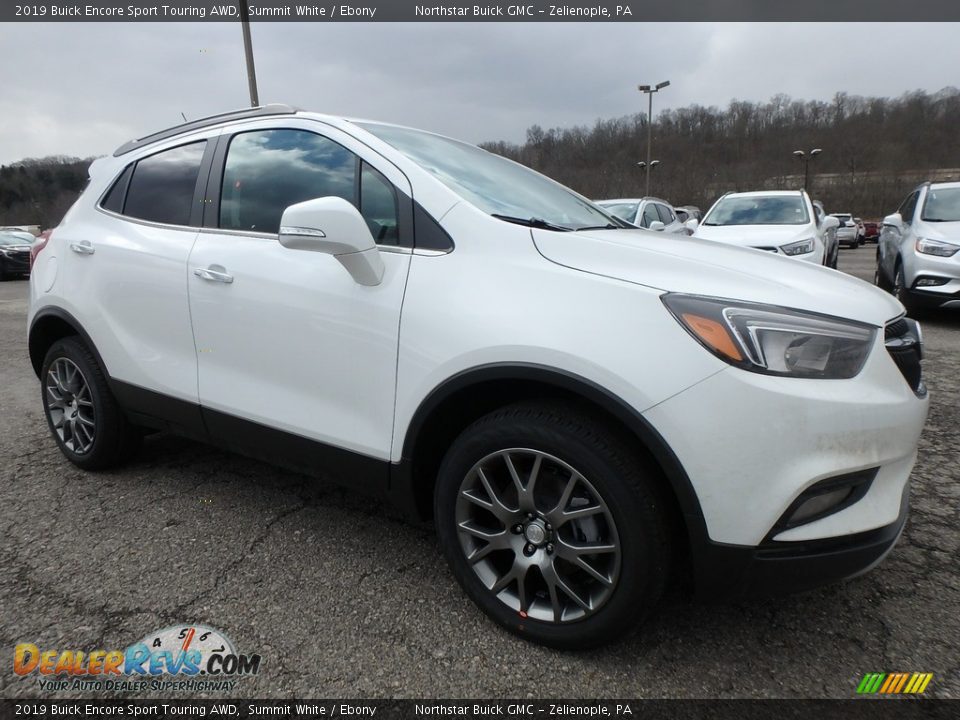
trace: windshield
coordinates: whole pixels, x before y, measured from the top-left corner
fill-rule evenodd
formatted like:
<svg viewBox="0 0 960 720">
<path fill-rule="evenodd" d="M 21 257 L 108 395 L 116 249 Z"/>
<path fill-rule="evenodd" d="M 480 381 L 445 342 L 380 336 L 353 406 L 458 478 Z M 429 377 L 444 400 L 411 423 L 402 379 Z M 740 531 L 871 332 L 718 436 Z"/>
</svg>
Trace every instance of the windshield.
<svg viewBox="0 0 960 720">
<path fill-rule="evenodd" d="M 627 222 L 632 223 L 636 215 L 639 203 L 614 203 L 602 202 L 597 204 L 607 212 Z"/>
<path fill-rule="evenodd" d="M 923 221 L 934 222 L 951 222 L 960 221 L 960 187 L 948 188 L 930 189 L 927 194 L 922 216 Z"/>
<path fill-rule="evenodd" d="M 703 224 L 710 226 L 774 225 L 801 225 L 809 222 L 807 210 L 800 196 L 740 196 L 722 198 L 707 215 Z"/>
<path fill-rule="evenodd" d="M 429 172 L 460 196 L 486 213 L 533 226 L 564 230 L 580 230 L 590 228 L 623 227 L 621 223 L 584 198 L 546 177 L 523 166 L 469 144 L 417 130 L 370 123 L 357 123 L 363 128 L 388 143 Z"/>
</svg>

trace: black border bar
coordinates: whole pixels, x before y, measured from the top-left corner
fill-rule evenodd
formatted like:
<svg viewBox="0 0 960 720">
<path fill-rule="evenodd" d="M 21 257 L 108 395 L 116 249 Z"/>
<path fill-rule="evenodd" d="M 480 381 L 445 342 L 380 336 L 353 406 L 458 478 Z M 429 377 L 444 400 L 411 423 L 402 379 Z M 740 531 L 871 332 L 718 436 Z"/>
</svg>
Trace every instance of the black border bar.
<svg viewBox="0 0 960 720">
<path fill-rule="evenodd" d="M 254 22 L 628 22 L 636 23 L 678 21 L 734 22 L 793 21 L 834 22 L 960 22 L 960 2 L 956 0 L 743 0 L 556 0 L 521 0 L 517 2 L 447 2 L 443 0 L 356 0 L 352 2 L 336 2 L 332 0 L 250 0 L 250 20 Z M 0 22 L 209 22 L 240 21 L 235 0 L 37 0 L 5 0 L 0 5 Z"/>
</svg>

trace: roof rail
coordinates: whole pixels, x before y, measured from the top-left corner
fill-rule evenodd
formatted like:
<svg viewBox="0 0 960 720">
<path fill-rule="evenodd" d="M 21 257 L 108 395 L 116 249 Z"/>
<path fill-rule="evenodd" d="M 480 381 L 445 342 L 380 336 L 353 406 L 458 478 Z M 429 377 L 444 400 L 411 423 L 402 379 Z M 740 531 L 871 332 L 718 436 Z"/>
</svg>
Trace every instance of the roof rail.
<svg viewBox="0 0 960 720">
<path fill-rule="evenodd" d="M 222 113 L 191 121 L 130 141 L 121 146 L 112 154 L 116 158 L 130 152 L 144 145 L 172 137 L 186 132 L 200 129 L 228 121 L 270 116 L 292 114 L 296 113 L 300 109 L 284 104 L 271 104 L 267 105 Z"/>
</svg>

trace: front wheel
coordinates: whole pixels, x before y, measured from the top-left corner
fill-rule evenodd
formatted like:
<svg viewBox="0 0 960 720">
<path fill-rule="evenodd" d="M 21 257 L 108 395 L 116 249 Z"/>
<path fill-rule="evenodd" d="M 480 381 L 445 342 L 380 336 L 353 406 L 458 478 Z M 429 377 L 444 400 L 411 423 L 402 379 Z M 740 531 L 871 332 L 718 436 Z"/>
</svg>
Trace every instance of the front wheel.
<svg viewBox="0 0 960 720">
<path fill-rule="evenodd" d="M 915 315 L 920 309 L 919 305 L 907 288 L 902 264 L 898 262 L 896 268 L 893 286 L 891 291 L 903 305 L 906 310 L 908 315 Z"/>
<path fill-rule="evenodd" d="M 139 446 L 142 436 L 127 420 L 110 391 L 105 377 L 92 353 L 77 337 L 67 337 L 54 343 L 46 353 L 41 372 L 41 388 L 44 412 L 52 435 L 65 456 L 76 465 L 87 470 L 103 469 L 119 464 L 129 458 Z"/>
<path fill-rule="evenodd" d="M 457 580 L 484 612 L 513 633 L 554 648 L 575 649 L 596 646 L 622 636 L 652 610 L 662 593 L 670 565 L 667 513 L 653 473 L 614 429 L 570 406 L 532 403 L 512 406 L 493 412 L 468 427 L 453 444 L 441 464 L 435 495 L 435 521 L 442 548 Z"/>
</svg>

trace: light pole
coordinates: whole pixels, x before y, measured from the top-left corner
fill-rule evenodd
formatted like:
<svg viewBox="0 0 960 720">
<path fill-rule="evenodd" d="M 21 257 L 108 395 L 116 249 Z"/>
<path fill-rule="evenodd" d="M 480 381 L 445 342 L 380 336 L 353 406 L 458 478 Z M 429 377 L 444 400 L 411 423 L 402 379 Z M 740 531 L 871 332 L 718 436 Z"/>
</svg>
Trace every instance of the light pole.
<svg viewBox="0 0 960 720">
<path fill-rule="evenodd" d="M 238 6 L 242 29 L 244 44 L 248 82 L 251 106 L 255 107 L 259 106 L 259 101 L 254 60 L 252 48 L 252 43 L 249 24 L 249 12 L 247 0 L 238 0 Z"/>
<path fill-rule="evenodd" d="M 815 148 L 806 153 L 800 149 L 793 152 L 793 155 L 804 162 L 804 184 L 803 189 L 809 191 L 809 163 L 814 157 L 823 151 L 819 148 Z"/>
<path fill-rule="evenodd" d="M 646 171 L 646 184 L 645 195 L 649 196 L 650 190 L 650 173 L 652 166 L 651 154 L 652 150 L 652 98 L 653 94 L 670 85 L 670 81 L 663 81 L 652 87 L 649 85 L 639 85 L 638 90 L 649 95 L 648 109 L 648 127 Z"/>
</svg>

